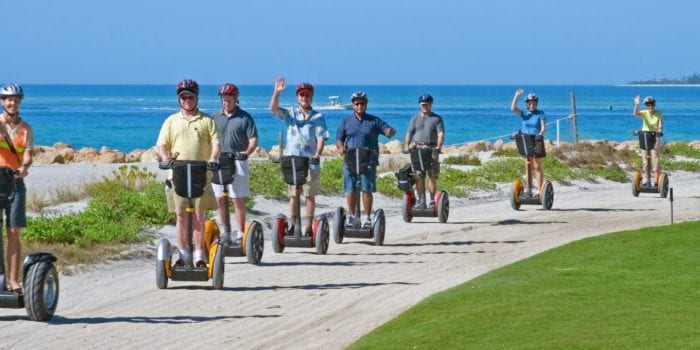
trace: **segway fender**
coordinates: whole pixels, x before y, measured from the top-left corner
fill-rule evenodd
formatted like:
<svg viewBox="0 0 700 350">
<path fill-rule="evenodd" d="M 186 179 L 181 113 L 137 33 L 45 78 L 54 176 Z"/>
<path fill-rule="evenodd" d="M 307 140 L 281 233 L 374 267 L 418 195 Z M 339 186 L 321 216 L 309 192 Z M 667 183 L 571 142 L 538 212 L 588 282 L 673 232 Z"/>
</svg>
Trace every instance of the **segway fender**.
<svg viewBox="0 0 700 350">
<path fill-rule="evenodd" d="M 38 253 L 33 253 L 26 256 L 23 263 L 23 272 L 22 276 L 27 276 L 27 272 L 31 266 L 39 262 L 55 263 L 57 259 L 53 254 L 46 252 L 40 252 Z"/>
<path fill-rule="evenodd" d="M 165 239 L 166 238 L 161 238 L 158 243 L 157 248 L 157 253 L 156 257 L 158 261 L 165 261 L 169 259 L 171 257 L 172 253 L 172 246 L 169 240 Z"/>
</svg>

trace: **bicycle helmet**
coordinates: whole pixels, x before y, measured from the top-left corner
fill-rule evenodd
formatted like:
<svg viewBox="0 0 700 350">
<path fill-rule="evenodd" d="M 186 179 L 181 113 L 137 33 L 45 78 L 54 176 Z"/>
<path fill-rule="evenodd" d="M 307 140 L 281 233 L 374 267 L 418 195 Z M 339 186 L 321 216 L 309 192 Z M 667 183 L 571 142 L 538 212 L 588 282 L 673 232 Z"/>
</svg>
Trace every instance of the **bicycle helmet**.
<svg viewBox="0 0 700 350">
<path fill-rule="evenodd" d="M 526 96 L 525 101 L 526 103 L 530 101 L 536 101 L 534 102 L 538 103 L 539 99 L 537 95 L 533 93 L 530 93 Z"/>
<path fill-rule="evenodd" d="M 428 103 L 432 104 L 433 102 L 433 97 L 429 94 L 423 94 L 419 96 L 418 102 L 421 103 Z"/>
<path fill-rule="evenodd" d="M 227 95 L 238 96 L 239 94 L 239 90 L 237 86 L 231 83 L 225 83 L 219 87 L 218 91 L 218 95 L 222 96 Z"/>
<path fill-rule="evenodd" d="M 299 95 L 302 91 L 306 91 L 310 93 L 312 96 L 314 93 L 314 88 L 312 84 L 305 82 L 298 84 L 296 90 L 296 94 Z"/>
<path fill-rule="evenodd" d="M 176 91 L 179 96 L 182 92 L 189 92 L 193 94 L 198 95 L 199 93 L 199 86 L 197 82 L 191 79 L 184 79 L 177 84 Z"/>
<path fill-rule="evenodd" d="M 656 105 L 655 104 L 655 98 L 652 96 L 647 96 L 646 98 L 645 96 L 644 103 L 645 105 L 650 104 Z"/>
<path fill-rule="evenodd" d="M 358 100 L 360 100 L 364 102 L 366 104 L 368 103 L 368 99 L 367 94 L 361 91 L 359 91 L 354 93 L 351 96 L 351 102 L 353 103 Z"/>
<path fill-rule="evenodd" d="M 14 96 L 18 96 L 20 99 L 24 97 L 24 93 L 22 87 L 19 85 L 15 83 L 9 83 L 2 87 L 0 91 L 0 97 L 5 98 L 3 97 Z"/>
</svg>

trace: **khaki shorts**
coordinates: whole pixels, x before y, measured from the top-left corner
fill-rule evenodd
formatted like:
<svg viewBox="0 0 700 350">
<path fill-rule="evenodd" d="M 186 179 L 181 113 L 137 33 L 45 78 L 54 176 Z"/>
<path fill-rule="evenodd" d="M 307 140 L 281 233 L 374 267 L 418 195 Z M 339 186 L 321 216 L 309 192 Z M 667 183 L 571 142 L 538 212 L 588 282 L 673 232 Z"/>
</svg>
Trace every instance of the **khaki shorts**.
<svg viewBox="0 0 700 350">
<path fill-rule="evenodd" d="M 304 196 L 309 197 L 314 197 L 320 193 L 320 169 L 309 169 L 309 174 L 307 177 L 306 182 L 303 186 L 303 192 Z M 290 185 L 288 191 L 290 197 L 293 197 L 295 194 L 295 186 Z"/>
<path fill-rule="evenodd" d="M 213 191 L 210 183 L 208 183 L 204 190 L 203 196 L 192 200 L 193 201 L 195 212 L 203 212 L 207 210 L 213 210 L 217 208 L 217 206 Z M 181 197 L 175 193 L 175 190 L 165 186 L 166 199 L 169 212 L 179 214 L 185 212 L 188 205 L 188 199 L 185 197 Z"/>
</svg>

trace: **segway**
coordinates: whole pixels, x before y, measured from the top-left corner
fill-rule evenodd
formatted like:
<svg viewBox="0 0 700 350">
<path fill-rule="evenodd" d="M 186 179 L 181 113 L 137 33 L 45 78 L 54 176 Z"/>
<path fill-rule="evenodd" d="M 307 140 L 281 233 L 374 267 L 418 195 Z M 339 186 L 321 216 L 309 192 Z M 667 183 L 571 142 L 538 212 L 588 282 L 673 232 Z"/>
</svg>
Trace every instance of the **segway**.
<svg viewBox="0 0 700 350">
<path fill-rule="evenodd" d="M 552 208 L 554 199 L 554 191 L 552 183 L 549 180 L 544 182 L 537 195 L 533 194 L 532 171 L 534 160 L 534 148 L 536 142 L 543 142 L 543 137 L 540 135 L 537 136 L 518 132 L 510 137 L 516 142 L 519 153 L 526 158 L 526 172 L 527 186 L 525 189 L 520 179 L 515 180 L 513 184 L 513 191 L 510 200 L 511 206 L 514 210 L 518 210 L 521 205 L 542 205 L 542 209 L 549 210 Z"/>
<path fill-rule="evenodd" d="M 167 288 L 168 280 L 179 281 L 205 282 L 211 279 L 213 289 L 222 289 L 224 277 L 224 250 L 220 240 L 216 240 L 211 243 L 208 252 L 208 267 L 198 267 L 193 265 L 193 216 L 195 210 L 193 200 L 203 196 L 207 178 L 207 170 L 215 170 L 219 166 L 215 164 L 208 164 L 203 161 L 176 161 L 168 160 L 160 163 L 159 168 L 164 170 L 172 169 L 173 178 L 170 183 L 177 195 L 187 198 L 188 204 L 186 209 L 187 217 L 187 245 L 188 256 L 182 265 L 172 263 L 173 253 L 179 251 L 165 238 L 161 238 L 157 244 L 156 265 L 156 284 L 158 288 L 163 289 Z"/>
<path fill-rule="evenodd" d="M 262 224 L 258 221 L 254 220 L 247 224 L 241 240 L 241 244 L 235 244 L 230 241 L 231 233 L 232 235 L 229 207 L 229 198 L 228 185 L 232 184 L 236 175 L 236 160 L 246 160 L 248 156 L 239 152 L 232 153 L 221 153 L 218 160 L 219 164 L 218 169 L 213 171 L 212 183 L 216 184 L 223 185 L 224 219 L 222 233 L 214 220 L 208 219 L 205 224 L 204 241 L 205 248 L 210 247 L 214 241 L 219 241 L 219 245 L 222 249 L 225 257 L 247 257 L 248 262 L 255 265 L 259 264 L 262 258 L 264 249 L 264 237 Z"/>
<path fill-rule="evenodd" d="M 354 149 L 347 149 L 345 153 L 345 164 L 349 172 L 355 183 L 355 220 L 351 223 L 345 224 L 346 219 L 346 215 L 344 207 L 337 207 L 335 212 L 334 221 L 334 239 L 335 243 L 342 244 L 344 237 L 355 238 L 373 239 L 374 243 L 379 246 L 383 245 L 385 234 L 385 215 L 383 209 L 375 209 L 372 216 L 372 223 L 371 227 L 363 227 L 361 224 L 361 175 L 365 173 L 368 169 L 372 153 L 371 149 L 365 148 L 356 148 Z"/>
<path fill-rule="evenodd" d="M 440 191 L 435 194 L 435 205 L 431 207 L 430 206 L 418 208 L 414 206 L 416 199 L 422 199 L 425 204 L 425 194 L 427 185 L 425 182 L 428 169 L 431 168 L 433 159 L 432 154 L 438 150 L 424 145 L 419 145 L 407 151 L 410 155 L 411 163 L 407 165 L 395 173 L 397 180 L 397 187 L 404 192 L 402 207 L 402 216 L 404 221 L 408 223 L 412 221 L 413 217 L 438 217 L 441 223 L 446 223 L 449 215 L 449 197 L 447 191 Z M 424 182 L 424 188 L 423 193 L 417 193 L 412 186 L 416 183 L 415 177 L 420 177 Z"/>
<path fill-rule="evenodd" d="M 635 171 L 634 176 L 634 180 L 632 184 L 632 193 L 634 197 L 638 197 L 640 192 L 643 193 L 659 193 L 661 198 L 666 198 L 668 193 L 669 185 L 669 181 L 667 173 L 661 171 L 657 176 L 656 180 L 652 185 L 651 180 L 651 151 L 656 147 L 657 138 L 663 137 L 663 133 L 659 133 L 651 131 L 635 131 L 633 134 L 639 137 L 640 148 L 644 151 L 644 155 L 647 165 L 644 169 L 647 182 L 642 183 L 642 175 L 639 171 Z"/>
<path fill-rule="evenodd" d="M 309 164 L 320 165 L 320 159 L 297 156 L 282 156 L 279 160 L 284 181 L 295 188 L 294 195 L 296 200 L 295 213 L 296 220 L 292 224 L 284 214 L 278 214 L 273 222 L 271 240 L 273 251 L 276 253 L 282 253 L 286 247 L 315 248 L 317 254 L 326 254 L 329 244 L 330 237 L 328 220 L 326 214 L 316 215 L 314 218 L 310 236 L 307 230 L 302 230 L 300 210 L 301 205 L 300 200 L 301 195 L 309 170 Z"/>
<path fill-rule="evenodd" d="M 49 321 L 53 316 L 58 303 L 59 291 L 59 278 L 54 264 L 58 259 L 50 253 L 44 252 L 29 254 L 24 260 L 22 268 L 23 283 L 23 291 L 18 293 L 8 290 L 6 284 L 4 243 L 2 237 L 3 215 L 0 215 L 0 308 L 25 308 L 30 319 L 36 321 Z M 0 207 L 4 209 L 10 204 L 14 190 L 13 178 L 16 172 L 3 166 L 0 170 Z"/>
</svg>

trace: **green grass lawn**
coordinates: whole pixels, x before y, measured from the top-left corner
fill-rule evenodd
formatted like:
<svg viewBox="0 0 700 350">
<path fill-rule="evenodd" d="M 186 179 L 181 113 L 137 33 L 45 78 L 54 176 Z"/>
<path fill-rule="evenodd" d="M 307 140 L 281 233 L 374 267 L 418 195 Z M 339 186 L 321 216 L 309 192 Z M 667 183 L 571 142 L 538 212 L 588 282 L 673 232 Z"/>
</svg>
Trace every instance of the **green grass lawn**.
<svg viewBox="0 0 700 350">
<path fill-rule="evenodd" d="M 430 297 L 393 320 L 360 339 L 351 348 L 394 349 L 452 349 L 456 348 L 493 349 L 700 349 L 700 226 L 700 222 L 688 222 L 675 225 L 620 232 L 574 242 L 491 272 L 466 283 Z"/>
</svg>

